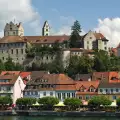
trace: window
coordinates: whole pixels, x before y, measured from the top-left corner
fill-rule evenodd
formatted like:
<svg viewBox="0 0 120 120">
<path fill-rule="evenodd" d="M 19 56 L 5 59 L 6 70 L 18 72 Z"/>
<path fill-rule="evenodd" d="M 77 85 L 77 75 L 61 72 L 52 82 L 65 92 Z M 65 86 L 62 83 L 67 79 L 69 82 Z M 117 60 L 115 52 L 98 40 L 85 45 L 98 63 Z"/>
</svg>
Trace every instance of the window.
<svg viewBox="0 0 120 120">
<path fill-rule="evenodd" d="M 30 92 L 27 92 L 27 95 L 30 95 Z"/>
<path fill-rule="evenodd" d="M 48 29 L 45 30 L 48 32 Z"/>
<path fill-rule="evenodd" d="M 16 49 L 16 54 L 18 54 L 18 49 Z"/>
<path fill-rule="evenodd" d="M 11 54 L 13 54 L 13 49 L 11 49 Z"/>
<path fill-rule="evenodd" d="M 87 44 L 89 44 L 89 41 L 87 41 Z"/>
<path fill-rule="evenodd" d="M 7 91 L 10 91 L 11 89 L 11 87 L 7 87 Z"/>
<path fill-rule="evenodd" d="M 103 89 L 100 89 L 100 92 L 103 92 Z"/>
<path fill-rule="evenodd" d="M 35 95 L 38 95 L 38 93 L 39 92 L 35 91 Z"/>
<path fill-rule="evenodd" d="M 46 58 L 48 61 L 48 56 Z"/>
<path fill-rule="evenodd" d="M 61 99 L 61 93 L 58 93 L 58 99 Z"/>
<path fill-rule="evenodd" d="M 62 98 L 65 99 L 66 98 L 65 93 L 62 93 Z"/>
<path fill-rule="evenodd" d="M 95 90 L 92 86 L 90 89 L 90 92 L 94 92 Z"/>
<path fill-rule="evenodd" d="M 111 89 L 111 93 L 113 93 L 113 89 Z"/>
<path fill-rule="evenodd" d="M 117 90 L 116 88 L 116 92 L 119 92 L 118 88 Z"/>
<path fill-rule="evenodd" d="M 86 100 L 89 100 L 90 97 L 87 95 L 85 97 Z"/>
<path fill-rule="evenodd" d="M 13 32 L 13 35 L 15 35 L 15 32 Z"/>
<path fill-rule="evenodd" d="M 107 47 L 104 47 L 105 50 L 107 50 Z"/>
<path fill-rule="evenodd" d="M 24 95 L 27 95 L 27 92 L 24 92 Z"/>
<path fill-rule="evenodd" d="M 89 38 L 92 39 L 92 37 Z"/>
<path fill-rule="evenodd" d="M 75 96 L 75 93 L 72 93 L 72 98 L 76 97 Z"/>
<path fill-rule="evenodd" d="M 108 89 L 106 89 L 106 94 L 108 91 Z"/>
<path fill-rule="evenodd" d="M 80 92 L 84 92 L 85 89 L 82 87 L 80 88 Z"/>
<path fill-rule="evenodd" d="M 82 100 L 84 98 L 82 96 L 78 96 L 80 97 L 78 98 Z"/>
<path fill-rule="evenodd" d="M 21 53 L 23 54 L 23 49 L 21 49 Z"/>
<path fill-rule="evenodd" d="M 32 94 L 35 95 L 35 92 L 33 90 Z"/>
<path fill-rule="evenodd" d="M 70 93 L 67 93 L 67 97 L 70 98 Z"/>
<path fill-rule="evenodd" d="M 43 96 L 46 96 L 46 92 L 43 92 Z"/>
<path fill-rule="evenodd" d="M 53 92 L 50 92 L 50 96 L 53 96 Z"/>
<path fill-rule="evenodd" d="M 114 94 L 113 99 L 114 100 L 118 99 L 117 98 Z"/>
<path fill-rule="evenodd" d="M 46 36 L 48 36 L 48 33 L 46 33 Z"/>
<path fill-rule="evenodd" d="M 4 57 L 1 58 L 4 60 Z"/>
</svg>

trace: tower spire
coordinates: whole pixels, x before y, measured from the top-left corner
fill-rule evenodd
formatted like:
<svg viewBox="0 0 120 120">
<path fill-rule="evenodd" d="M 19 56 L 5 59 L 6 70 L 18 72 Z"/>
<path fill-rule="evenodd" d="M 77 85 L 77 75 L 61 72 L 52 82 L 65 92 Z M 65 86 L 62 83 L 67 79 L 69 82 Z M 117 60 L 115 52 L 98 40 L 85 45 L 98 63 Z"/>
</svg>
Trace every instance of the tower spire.
<svg viewBox="0 0 120 120">
<path fill-rule="evenodd" d="M 42 35 L 45 36 L 49 36 L 50 34 L 50 27 L 47 20 L 44 22 L 44 24 L 42 30 Z"/>
</svg>

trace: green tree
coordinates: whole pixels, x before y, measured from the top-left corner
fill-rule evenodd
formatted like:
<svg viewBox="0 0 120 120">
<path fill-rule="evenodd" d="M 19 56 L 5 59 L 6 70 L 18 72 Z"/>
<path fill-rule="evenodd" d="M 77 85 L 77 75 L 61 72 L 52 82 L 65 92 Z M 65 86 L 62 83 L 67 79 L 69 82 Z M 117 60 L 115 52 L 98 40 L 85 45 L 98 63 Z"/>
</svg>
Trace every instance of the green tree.
<svg viewBox="0 0 120 120">
<path fill-rule="evenodd" d="M 64 104 L 68 106 L 69 108 L 69 110 L 75 110 L 80 107 L 81 104 L 82 106 L 82 101 L 80 99 L 76 98 L 67 98 L 64 100 Z"/>
<path fill-rule="evenodd" d="M 15 70 L 15 64 L 9 56 L 8 58 L 4 65 L 5 65 L 5 69 L 8 71 L 13 70 Z"/>
<path fill-rule="evenodd" d="M 19 98 L 16 100 L 16 104 L 19 105 L 26 105 L 24 106 L 36 104 L 36 98 Z"/>
<path fill-rule="evenodd" d="M 76 20 L 74 23 L 74 24 L 71 28 L 72 31 L 76 33 L 80 33 L 81 31 L 81 26 L 79 22 L 79 21 Z"/>
<path fill-rule="evenodd" d="M 50 73 L 64 73 L 63 59 L 62 52 L 63 51 L 60 51 L 56 52 L 55 58 L 52 62 L 48 64 L 48 71 L 50 71 Z"/>
<path fill-rule="evenodd" d="M 2 110 L 3 108 L 4 110 L 6 105 L 11 105 L 13 103 L 12 98 L 8 96 L 3 96 L 5 97 L 1 96 L 0 99 L 0 105 L 2 106 Z"/>
<path fill-rule="evenodd" d="M 15 65 L 15 69 L 16 71 L 20 71 L 24 70 L 23 65 L 21 65 L 18 63 L 16 64 Z"/>
<path fill-rule="evenodd" d="M 116 103 L 119 108 L 120 106 L 120 98 L 117 98 Z"/>
<path fill-rule="evenodd" d="M 99 107 L 101 105 L 106 106 L 111 105 L 112 101 L 107 98 L 108 97 L 102 96 L 95 96 L 91 98 L 88 103 L 89 106 Z"/>
<path fill-rule="evenodd" d="M 0 59 L 0 71 L 6 70 L 5 69 L 5 68 L 4 64 Z"/>
<path fill-rule="evenodd" d="M 105 96 L 101 96 L 100 99 L 101 99 L 101 103 L 103 106 L 107 106 L 111 105 L 112 101 Z"/>
<path fill-rule="evenodd" d="M 51 109 L 52 109 L 54 105 L 58 104 L 59 102 L 58 98 L 52 97 L 43 97 L 38 99 L 38 103 L 43 105 L 45 109 L 48 109 L 46 110 Z"/>
<path fill-rule="evenodd" d="M 109 57 L 107 52 L 102 50 L 98 50 L 100 51 L 95 51 L 94 62 L 94 67 L 93 67 L 96 71 L 100 72 L 101 71 L 109 71 L 110 69 L 111 64 L 110 59 L 110 57 Z"/>
<path fill-rule="evenodd" d="M 72 32 L 70 37 L 70 41 L 69 46 L 71 48 L 79 48 L 80 46 L 80 41 L 81 43 L 80 38 L 79 32 L 80 34 L 81 30 L 81 27 L 78 21 L 77 20 L 73 23 L 75 24 L 71 27 Z"/>
<path fill-rule="evenodd" d="M 89 106 L 99 107 L 101 104 L 101 98 L 99 96 L 95 96 L 91 98 L 88 103 Z"/>
<path fill-rule="evenodd" d="M 93 59 L 90 58 L 83 55 L 84 56 L 77 57 L 79 56 L 72 56 L 70 59 L 70 61 L 68 67 L 66 68 L 66 72 L 68 75 L 69 76 L 73 78 L 73 80 L 75 76 L 73 75 L 80 74 L 85 74 L 89 73 L 93 71 L 94 62 Z"/>
</svg>

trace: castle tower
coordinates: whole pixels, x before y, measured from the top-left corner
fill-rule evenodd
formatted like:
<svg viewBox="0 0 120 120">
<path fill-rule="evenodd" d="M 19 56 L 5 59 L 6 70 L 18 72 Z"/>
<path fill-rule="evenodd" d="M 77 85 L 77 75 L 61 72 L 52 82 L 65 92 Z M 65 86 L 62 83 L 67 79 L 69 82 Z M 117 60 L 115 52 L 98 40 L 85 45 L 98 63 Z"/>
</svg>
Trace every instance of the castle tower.
<svg viewBox="0 0 120 120">
<path fill-rule="evenodd" d="M 17 24 L 16 24 L 11 21 L 11 22 L 6 24 L 4 30 L 4 36 L 24 36 L 24 28 L 23 28 L 21 23 Z"/>
<path fill-rule="evenodd" d="M 42 29 L 42 35 L 45 36 L 49 36 L 50 34 L 50 27 L 47 21 L 45 21 Z"/>
</svg>

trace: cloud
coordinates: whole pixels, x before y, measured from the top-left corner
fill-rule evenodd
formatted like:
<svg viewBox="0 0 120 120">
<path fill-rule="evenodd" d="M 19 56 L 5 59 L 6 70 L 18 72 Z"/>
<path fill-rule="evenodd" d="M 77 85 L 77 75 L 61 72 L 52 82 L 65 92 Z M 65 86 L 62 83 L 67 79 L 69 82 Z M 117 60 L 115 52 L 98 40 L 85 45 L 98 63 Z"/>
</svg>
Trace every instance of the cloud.
<svg viewBox="0 0 120 120">
<path fill-rule="evenodd" d="M 116 47 L 120 42 L 120 18 L 119 17 L 117 18 L 109 19 L 111 18 L 106 18 L 102 20 L 103 19 L 98 19 L 98 26 L 95 28 L 94 29 L 95 31 L 100 32 L 108 39 L 109 39 L 109 46 L 112 47 Z"/>
<path fill-rule="evenodd" d="M 40 20 L 40 16 L 39 14 L 32 5 L 31 0 L 0 0 L 0 30 L 3 30 L 6 23 L 7 22 L 13 21 L 15 18 L 16 22 L 29 23 L 31 27 L 35 29 L 36 30 L 37 30 L 39 25 L 40 25 L 39 20 Z"/>
<path fill-rule="evenodd" d="M 57 31 L 54 29 L 52 29 L 52 35 L 70 35 L 71 33 L 71 27 L 74 23 L 74 22 L 76 19 L 74 17 L 70 16 L 61 16 L 60 15 L 59 20 L 61 24 L 61 26 Z M 84 35 L 85 33 L 84 29 L 83 31 L 82 29 L 81 35 Z"/>
</svg>

